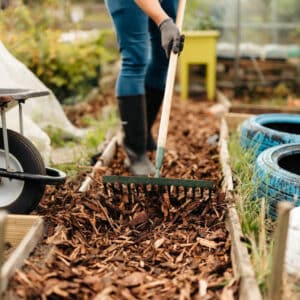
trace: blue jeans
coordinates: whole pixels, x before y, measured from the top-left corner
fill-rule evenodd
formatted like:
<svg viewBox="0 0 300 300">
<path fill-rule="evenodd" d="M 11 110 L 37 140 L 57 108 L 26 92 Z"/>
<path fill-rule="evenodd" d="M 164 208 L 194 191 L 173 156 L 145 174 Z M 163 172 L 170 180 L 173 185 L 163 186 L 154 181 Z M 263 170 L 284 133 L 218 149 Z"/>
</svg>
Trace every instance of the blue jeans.
<svg viewBox="0 0 300 300">
<path fill-rule="evenodd" d="M 106 5 L 113 21 L 122 58 L 122 65 L 116 85 L 116 93 L 118 97 L 122 96 L 141 95 L 145 94 L 145 85 L 159 90 L 164 90 L 168 65 L 168 60 L 161 44 L 160 30 L 157 26 L 136 4 L 134 0 L 105 0 Z M 168 15 L 175 21 L 178 3 L 178 0 L 162 0 L 161 5 Z"/>
</svg>

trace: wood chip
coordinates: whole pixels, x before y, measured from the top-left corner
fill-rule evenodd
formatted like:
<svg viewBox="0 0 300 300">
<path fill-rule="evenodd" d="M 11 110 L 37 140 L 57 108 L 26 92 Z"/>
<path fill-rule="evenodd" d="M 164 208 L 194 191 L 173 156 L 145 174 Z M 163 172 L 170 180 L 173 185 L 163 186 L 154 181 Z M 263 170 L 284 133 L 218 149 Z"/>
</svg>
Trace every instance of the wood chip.
<svg viewBox="0 0 300 300">
<path fill-rule="evenodd" d="M 48 226 L 46 240 L 49 246 L 55 245 L 51 260 L 41 265 L 42 259 L 35 253 L 30 256 L 28 265 L 15 275 L 11 281 L 9 289 L 26 299 L 93 299 L 100 300 L 139 299 L 196 299 L 200 297 L 210 299 L 220 299 L 220 294 L 225 300 L 237 295 L 238 283 L 224 288 L 224 282 L 229 282 L 234 277 L 230 259 L 230 240 L 225 226 L 226 198 L 218 190 L 208 202 L 208 193 L 199 194 L 195 199 L 186 198 L 182 190 L 176 196 L 176 189 L 171 189 L 171 194 L 165 193 L 161 195 L 148 189 L 147 195 L 140 193 L 131 197 L 117 190 L 109 196 L 105 194 L 101 175 L 129 175 L 124 166 L 125 153 L 120 146 L 110 167 L 103 168 L 94 174 L 89 190 L 83 194 L 78 192 L 80 184 L 86 176 L 85 169 L 81 169 L 77 177 L 70 179 L 63 187 L 48 186 L 45 195 L 35 213 L 43 216 Z M 173 104 L 168 139 L 162 171 L 162 177 L 214 180 L 218 184 L 222 178 L 218 158 L 218 145 L 207 144 L 207 138 L 219 134 L 219 123 L 203 112 L 209 103 L 188 101 L 188 105 L 176 98 Z M 157 132 L 159 123 L 155 123 L 153 132 Z M 87 111 L 93 111 L 90 106 Z M 151 160 L 156 160 L 152 155 Z"/>
</svg>

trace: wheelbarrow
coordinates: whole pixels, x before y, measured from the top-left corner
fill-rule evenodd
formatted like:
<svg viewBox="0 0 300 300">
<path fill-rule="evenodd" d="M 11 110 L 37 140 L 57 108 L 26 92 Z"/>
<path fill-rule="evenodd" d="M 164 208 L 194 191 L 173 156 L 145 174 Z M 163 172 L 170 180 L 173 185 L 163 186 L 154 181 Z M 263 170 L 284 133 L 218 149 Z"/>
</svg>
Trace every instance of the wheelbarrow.
<svg viewBox="0 0 300 300">
<path fill-rule="evenodd" d="M 0 209 L 4 209 L 11 213 L 24 214 L 30 213 L 39 203 L 44 193 L 46 185 L 55 185 L 64 183 L 66 178 L 66 174 L 59 170 L 52 168 L 45 167 L 44 162 L 40 153 L 30 140 L 24 137 L 23 132 L 23 120 L 22 105 L 28 98 L 39 97 L 49 95 L 49 91 L 38 91 L 23 89 L 0 89 L 0 106 L 2 126 L 0 129 Z M 19 132 L 7 129 L 6 122 L 6 111 L 16 104 L 19 108 Z"/>
</svg>

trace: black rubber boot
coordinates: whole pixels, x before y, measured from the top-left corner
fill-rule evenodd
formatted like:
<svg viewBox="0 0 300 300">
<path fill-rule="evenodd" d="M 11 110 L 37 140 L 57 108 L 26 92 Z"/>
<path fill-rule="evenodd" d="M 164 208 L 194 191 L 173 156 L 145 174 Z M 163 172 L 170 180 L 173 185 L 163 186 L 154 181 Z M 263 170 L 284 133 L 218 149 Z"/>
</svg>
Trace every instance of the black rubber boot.
<svg viewBox="0 0 300 300">
<path fill-rule="evenodd" d="M 134 175 L 152 175 L 155 173 L 155 169 L 153 165 L 149 159 L 146 154 L 147 132 L 147 119 L 146 110 L 145 95 L 138 95 L 136 96 L 126 96 L 118 98 L 119 110 L 123 128 L 124 134 L 123 145 L 126 152 L 129 160 L 128 165 L 129 171 Z"/>
<path fill-rule="evenodd" d="M 146 86 L 146 95 L 147 117 L 147 126 L 148 130 L 147 135 L 147 143 L 146 148 L 148 151 L 152 151 L 156 150 L 157 146 L 156 142 L 155 141 L 151 132 L 152 127 L 155 121 L 164 97 L 164 91 L 152 88 Z"/>
</svg>

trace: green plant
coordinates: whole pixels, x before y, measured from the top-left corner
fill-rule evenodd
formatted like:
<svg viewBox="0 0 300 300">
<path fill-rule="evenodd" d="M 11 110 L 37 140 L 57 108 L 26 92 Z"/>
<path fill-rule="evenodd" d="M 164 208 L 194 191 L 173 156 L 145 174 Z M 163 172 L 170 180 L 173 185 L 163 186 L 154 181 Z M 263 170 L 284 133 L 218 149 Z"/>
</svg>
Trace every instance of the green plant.
<svg viewBox="0 0 300 300">
<path fill-rule="evenodd" d="M 109 50 L 103 45 L 107 36 L 110 36 L 110 31 L 106 31 L 100 32 L 96 38 L 92 38 L 83 42 L 65 43 L 60 42 L 61 31 L 55 29 L 55 20 L 48 14 L 48 10 L 41 7 L 39 14 L 34 14 L 35 11 L 24 5 L 10 8 L 1 13 L 0 26 L 0 38 L 13 55 L 26 65 L 34 73 L 51 89 L 61 102 L 65 99 L 72 97 L 81 99 L 93 86 L 98 85 L 102 63 L 115 58 L 114 52 Z"/>
<path fill-rule="evenodd" d="M 91 128 L 91 129 L 86 136 L 82 141 L 82 145 L 86 147 L 87 150 L 90 155 L 95 153 L 97 151 L 97 147 L 101 141 L 103 141 L 108 130 L 115 128 L 118 121 L 117 113 L 116 109 L 112 109 L 107 116 L 106 119 L 101 121 L 90 118 L 86 119 L 86 123 L 87 122 Z"/>
<path fill-rule="evenodd" d="M 51 140 L 51 146 L 54 148 L 64 147 L 68 146 L 71 147 L 75 145 L 80 143 L 80 139 L 66 132 L 61 129 L 48 126 L 45 130 Z"/>
<path fill-rule="evenodd" d="M 215 20 L 218 19 L 218 15 L 217 8 L 220 7 L 220 4 L 213 4 L 206 0 L 189 0 L 187 3 L 184 24 L 184 28 L 187 30 L 203 30 L 216 29 L 217 25 Z"/>
<path fill-rule="evenodd" d="M 229 146 L 229 150 L 231 159 L 230 163 L 233 171 L 235 183 L 235 190 L 237 197 L 237 206 L 244 236 L 248 242 L 247 244 L 258 282 L 263 293 L 267 293 L 272 257 L 273 241 L 271 235 L 274 225 L 272 221 L 266 217 L 266 204 L 264 199 L 255 199 L 254 194 L 256 187 L 255 182 L 252 180 L 253 174 L 254 150 L 250 150 L 246 151 L 240 147 L 239 140 L 239 135 L 237 133 L 230 135 Z"/>
<path fill-rule="evenodd" d="M 85 121 L 89 126 L 86 134 L 83 138 L 79 139 L 67 133 L 60 129 L 56 129 L 49 127 L 46 130 L 46 131 L 50 138 L 52 147 L 55 148 L 67 147 L 71 149 L 75 147 L 79 147 L 80 151 L 76 153 L 76 157 L 74 157 L 74 161 L 79 162 L 80 160 L 81 164 L 86 164 L 89 160 L 90 156 L 94 155 L 98 151 L 97 148 L 98 145 L 105 140 L 108 130 L 114 130 L 118 122 L 117 114 L 115 108 L 112 108 L 109 112 L 106 117 L 98 120 L 88 117 Z M 75 162 L 73 163 L 64 164 L 66 168 L 72 169 L 77 167 Z"/>
<path fill-rule="evenodd" d="M 76 162 L 77 163 L 73 162 L 75 163 L 70 163 L 56 164 L 52 164 L 53 167 L 62 171 L 65 172 L 69 180 L 75 179 L 78 175 L 78 163 Z"/>
</svg>

